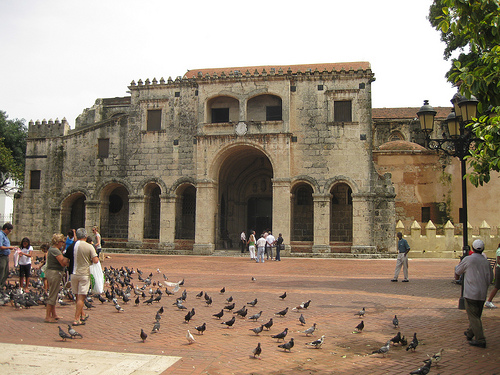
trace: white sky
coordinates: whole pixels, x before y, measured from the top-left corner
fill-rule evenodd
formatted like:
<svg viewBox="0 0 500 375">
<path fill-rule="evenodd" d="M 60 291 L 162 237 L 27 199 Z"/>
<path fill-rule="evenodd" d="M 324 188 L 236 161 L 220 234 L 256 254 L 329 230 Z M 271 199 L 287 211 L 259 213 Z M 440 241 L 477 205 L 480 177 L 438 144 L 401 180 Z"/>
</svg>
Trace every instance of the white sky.
<svg viewBox="0 0 500 375">
<path fill-rule="evenodd" d="M 443 60 L 444 45 L 438 32 L 431 27 L 426 17 L 432 0 L 403 1 L 399 0 L 331 0 L 299 2 L 276 0 L 233 1 L 179 0 L 0 0 L 0 110 L 6 111 L 10 119 L 40 120 L 66 117 L 72 128 L 81 110 L 92 106 L 97 98 L 125 96 L 129 84 L 132 80 L 182 76 L 189 69 L 262 65 L 285 65 L 334 62 L 369 61 L 376 78 L 372 88 L 372 107 L 419 107 L 426 98 L 434 106 L 450 106 L 449 100 L 455 92 L 444 76 L 452 63 Z"/>
</svg>

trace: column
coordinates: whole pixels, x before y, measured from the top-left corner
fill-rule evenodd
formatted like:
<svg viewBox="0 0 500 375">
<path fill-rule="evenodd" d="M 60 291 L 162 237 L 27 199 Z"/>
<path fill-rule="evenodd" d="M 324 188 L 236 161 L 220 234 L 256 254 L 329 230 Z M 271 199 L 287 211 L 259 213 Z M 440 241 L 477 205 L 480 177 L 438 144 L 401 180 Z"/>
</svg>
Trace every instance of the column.
<svg viewBox="0 0 500 375">
<path fill-rule="evenodd" d="M 141 247 L 143 239 L 144 233 L 144 223 L 145 201 L 143 195 L 129 195 L 129 215 L 128 236 L 128 240 L 127 247 Z"/>
<path fill-rule="evenodd" d="M 105 222 L 101 222 L 100 217 L 100 213 L 103 208 L 103 204 L 97 200 L 85 200 L 85 228 L 90 235 L 93 231 L 91 230 L 94 225 L 98 226 L 100 231 L 101 236 L 106 236 L 107 226 L 107 214 L 106 217 Z M 105 207 L 108 210 L 109 204 L 108 202 Z"/>
<path fill-rule="evenodd" d="M 331 252 L 330 245 L 330 206 L 331 194 L 313 194 L 314 226 L 314 240 L 312 249 L 313 253 L 327 253 Z"/>
<path fill-rule="evenodd" d="M 351 253 L 357 254 L 376 253 L 376 246 L 373 245 L 372 241 L 373 237 L 372 226 L 374 212 L 373 211 L 373 204 L 374 194 L 366 193 L 360 193 L 356 194 L 352 194 L 353 210 L 353 244 L 351 248 Z"/>
<path fill-rule="evenodd" d="M 290 190 L 291 182 L 289 178 L 276 178 L 272 180 L 273 188 L 273 222 L 272 229 L 273 235 L 277 238 L 279 233 L 281 233 L 284 239 L 285 249 L 281 251 L 281 255 L 285 256 L 290 255 L 291 249 L 290 243 L 291 229 L 291 195 Z"/>
<path fill-rule="evenodd" d="M 161 195 L 160 198 L 161 203 L 160 212 L 160 245 L 164 248 L 173 250 L 175 247 L 175 207 L 176 199 L 175 195 L 173 196 L 167 196 Z"/>
<path fill-rule="evenodd" d="M 215 235 L 216 211 L 216 207 L 218 202 L 217 197 L 217 184 L 212 181 L 200 181 L 197 185 L 196 198 L 195 240 L 195 244 L 193 246 L 193 253 L 199 255 L 211 255 L 215 249 L 216 233 Z"/>
</svg>

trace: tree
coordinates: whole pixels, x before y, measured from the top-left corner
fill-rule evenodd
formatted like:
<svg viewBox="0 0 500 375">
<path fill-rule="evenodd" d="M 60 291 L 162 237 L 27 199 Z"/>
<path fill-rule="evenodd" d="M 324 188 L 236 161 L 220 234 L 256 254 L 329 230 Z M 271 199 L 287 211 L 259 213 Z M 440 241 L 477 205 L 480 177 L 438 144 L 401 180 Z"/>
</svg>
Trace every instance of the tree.
<svg viewBox="0 0 500 375">
<path fill-rule="evenodd" d="M 467 158 L 472 171 L 468 176 L 470 180 L 475 186 L 482 185 L 490 180 L 490 170 L 500 172 L 500 4 L 498 0 L 436 0 L 430 7 L 429 19 L 432 26 L 441 32 L 441 40 L 447 44 L 444 53 L 445 59 L 450 59 L 455 52 L 459 54 L 452 59 L 452 65 L 446 76 L 451 83 L 459 87 L 461 94 L 467 97 L 474 95 L 479 101 L 478 111 L 483 114 L 475 121 L 468 125 L 479 140 Z"/>
<path fill-rule="evenodd" d="M 11 191 L 14 187 L 11 181 L 14 181 L 18 188 L 22 188 L 24 181 L 24 175 L 26 148 L 26 144 L 27 130 L 23 120 L 16 119 L 14 120 L 9 120 L 7 115 L 4 111 L 0 111 L 0 190 L 7 192 Z"/>
</svg>

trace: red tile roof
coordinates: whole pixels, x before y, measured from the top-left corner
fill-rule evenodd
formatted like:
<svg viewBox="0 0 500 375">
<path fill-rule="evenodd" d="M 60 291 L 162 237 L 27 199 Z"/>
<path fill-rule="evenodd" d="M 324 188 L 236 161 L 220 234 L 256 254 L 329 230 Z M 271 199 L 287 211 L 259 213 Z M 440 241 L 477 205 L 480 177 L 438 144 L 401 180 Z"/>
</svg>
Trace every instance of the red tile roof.
<svg viewBox="0 0 500 375">
<path fill-rule="evenodd" d="M 412 119 L 417 117 L 417 113 L 420 109 L 420 107 L 408 107 L 404 108 L 372 108 L 372 119 Z M 451 111 L 452 107 L 433 107 L 437 112 L 436 118 L 446 118 Z"/>
<path fill-rule="evenodd" d="M 300 70 L 304 74 L 308 68 L 313 72 L 317 69 L 320 73 L 326 69 L 329 73 L 333 70 L 339 71 L 343 69 L 347 71 L 352 70 L 356 71 L 360 69 L 365 70 L 371 69 L 370 62 L 346 62 L 342 63 L 309 64 L 308 64 L 294 65 L 275 65 L 255 66 L 237 67 L 215 68 L 191 69 L 186 72 L 185 77 L 190 78 L 196 78 L 200 72 L 204 77 L 207 73 L 211 75 L 215 74 L 220 75 L 223 71 L 226 75 L 230 72 L 238 71 L 244 74 L 248 71 L 253 75 L 256 69 L 260 74 L 265 69 L 268 75 L 273 67 L 278 74 L 280 67 L 285 75 L 290 68 L 293 74 Z"/>
</svg>

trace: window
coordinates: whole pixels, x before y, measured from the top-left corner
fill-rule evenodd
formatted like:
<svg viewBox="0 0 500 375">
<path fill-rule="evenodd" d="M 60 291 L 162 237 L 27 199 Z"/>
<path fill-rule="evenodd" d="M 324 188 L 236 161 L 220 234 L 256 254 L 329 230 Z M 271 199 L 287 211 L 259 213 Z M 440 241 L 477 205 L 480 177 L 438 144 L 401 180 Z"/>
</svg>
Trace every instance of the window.
<svg viewBox="0 0 500 375">
<path fill-rule="evenodd" d="M 102 138 L 98 139 L 98 158 L 108 158 L 109 154 L 109 138 Z"/>
<path fill-rule="evenodd" d="M 161 118 L 162 110 L 160 109 L 158 110 L 148 110 L 147 113 L 147 131 L 157 131 L 161 130 Z"/>
<path fill-rule="evenodd" d="M 229 122 L 229 108 L 212 108 L 212 123 L 224 123 Z"/>
<path fill-rule="evenodd" d="M 266 106 L 266 121 L 281 121 L 282 119 L 282 107 L 280 106 Z"/>
<path fill-rule="evenodd" d="M 352 102 L 350 101 L 335 101 L 334 104 L 334 122 L 352 122 Z"/>
<path fill-rule="evenodd" d="M 422 207 L 421 210 L 421 215 L 422 223 L 426 223 L 430 221 L 428 220 L 431 220 L 431 216 L 430 207 Z"/>
<path fill-rule="evenodd" d="M 31 170 L 30 175 L 30 189 L 40 189 L 41 173 L 41 171 L 39 170 Z"/>
</svg>

